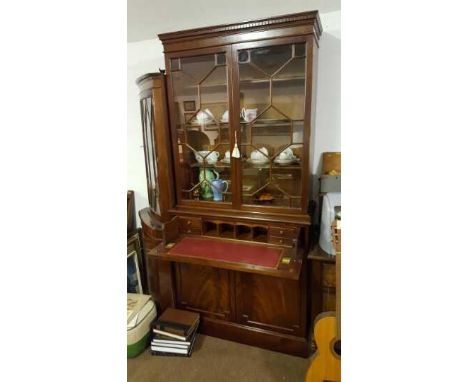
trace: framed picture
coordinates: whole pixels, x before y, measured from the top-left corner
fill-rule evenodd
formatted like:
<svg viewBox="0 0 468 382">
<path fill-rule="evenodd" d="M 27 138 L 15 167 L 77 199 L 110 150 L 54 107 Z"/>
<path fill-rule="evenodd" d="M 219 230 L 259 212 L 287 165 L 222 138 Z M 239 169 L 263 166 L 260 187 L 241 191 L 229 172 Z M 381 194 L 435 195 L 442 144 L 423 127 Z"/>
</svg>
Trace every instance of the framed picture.
<svg viewBox="0 0 468 382">
<path fill-rule="evenodd" d="M 184 101 L 183 103 L 184 107 L 184 111 L 187 112 L 195 112 L 196 110 L 196 104 L 195 100 L 190 100 L 192 101 Z"/>
<path fill-rule="evenodd" d="M 127 293 L 132 293 L 143 294 L 143 288 L 141 278 L 140 268 L 138 259 L 138 255 L 136 251 L 133 251 L 129 254 L 127 254 Z"/>
<path fill-rule="evenodd" d="M 184 112 L 184 121 L 186 124 L 194 122 L 196 122 L 196 119 L 192 117 L 194 117 L 194 113 L 192 112 Z"/>
<path fill-rule="evenodd" d="M 127 238 L 127 293 L 147 293 L 146 271 L 144 255 L 142 248 L 139 231 Z"/>
</svg>

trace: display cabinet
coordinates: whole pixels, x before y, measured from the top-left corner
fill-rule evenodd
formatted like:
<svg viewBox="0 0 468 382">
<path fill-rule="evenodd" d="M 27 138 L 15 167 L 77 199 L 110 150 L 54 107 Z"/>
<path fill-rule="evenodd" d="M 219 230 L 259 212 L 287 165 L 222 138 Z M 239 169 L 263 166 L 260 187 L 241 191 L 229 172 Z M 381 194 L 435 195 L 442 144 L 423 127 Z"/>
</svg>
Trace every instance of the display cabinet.
<svg viewBox="0 0 468 382">
<path fill-rule="evenodd" d="M 202 318 L 201 329 L 204 333 L 271 349 L 304 356 L 308 354 L 310 328 L 306 262 L 311 218 L 308 212 L 310 182 L 318 45 L 321 29 L 318 13 L 314 11 L 238 23 L 162 34 L 158 36 L 164 46 L 166 74 L 147 75 L 139 79 L 140 95 L 150 207 L 140 212 L 148 261 L 150 291 L 161 308 L 172 306 L 199 312 Z M 201 245 L 207 257 L 184 254 L 181 248 L 186 237 L 203 238 Z M 262 247 L 277 253 L 277 263 L 269 267 L 256 264 Z M 240 247 L 221 260 L 215 259 L 211 249 L 222 247 L 223 243 L 239 243 Z M 237 256 L 244 251 L 252 254 L 252 259 L 246 262 Z"/>
</svg>

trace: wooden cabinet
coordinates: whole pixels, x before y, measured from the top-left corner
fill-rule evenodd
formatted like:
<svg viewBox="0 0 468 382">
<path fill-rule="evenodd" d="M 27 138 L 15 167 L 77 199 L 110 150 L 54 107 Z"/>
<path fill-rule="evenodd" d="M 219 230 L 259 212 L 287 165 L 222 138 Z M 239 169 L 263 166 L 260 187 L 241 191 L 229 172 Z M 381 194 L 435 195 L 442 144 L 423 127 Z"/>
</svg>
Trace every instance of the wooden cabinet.
<svg viewBox="0 0 468 382">
<path fill-rule="evenodd" d="M 305 329 L 301 318 L 302 296 L 300 285 L 296 280 L 279 279 L 274 277 L 245 273 L 237 273 L 236 287 L 238 291 L 236 297 L 237 313 L 238 321 L 247 325 L 288 334 L 305 335 Z"/>
<path fill-rule="evenodd" d="M 245 22 L 160 34 L 165 54 L 165 73 L 148 74 L 138 80 L 142 118 L 148 186 L 149 208 L 140 211 L 145 249 L 148 255 L 149 284 L 151 292 L 161 309 L 171 306 L 201 312 L 201 329 L 204 333 L 292 354 L 307 356 L 309 347 L 310 318 L 308 288 L 309 271 L 306 266 L 311 218 L 308 212 L 311 165 L 318 44 L 322 29 L 317 11 L 312 11 Z M 196 262 L 190 259 L 182 261 L 165 254 L 166 239 L 193 235 L 285 249 L 290 256 L 271 270 L 246 264 L 227 264 L 220 261 Z M 171 225 L 171 235 L 164 231 Z"/>
<path fill-rule="evenodd" d="M 314 57 L 317 48 L 315 34 L 304 35 L 253 41 L 211 47 L 176 50 L 166 54 L 167 79 L 177 198 L 177 209 L 181 210 L 193 207 L 216 209 L 231 209 L 256 212 L 270 211 L 300 215 L 307 221 L 309 158 L 311 130 L 312 75 Z M 159 35 L 166 49 L 172 47 L 172 40 L 190 36 L 191 30 L 184 33 Z M 318 20 L 317 14 L 308 14 L 311 29 Z M 236 143 L 240 150 L 240 158 L 232 155 Z M 252 32 L 244 35 L 240 40 L 248 39 Z"/>
<path fill-rule="evenodd" d="M 231 293 L 229 271 L 216 268 L 190 264 L 179 263 L 175 265 L 175 273 L 177 306 L 201 313 L 205 316 L 226 320 L 232 319 L 231 302 Z"/>
</svg>

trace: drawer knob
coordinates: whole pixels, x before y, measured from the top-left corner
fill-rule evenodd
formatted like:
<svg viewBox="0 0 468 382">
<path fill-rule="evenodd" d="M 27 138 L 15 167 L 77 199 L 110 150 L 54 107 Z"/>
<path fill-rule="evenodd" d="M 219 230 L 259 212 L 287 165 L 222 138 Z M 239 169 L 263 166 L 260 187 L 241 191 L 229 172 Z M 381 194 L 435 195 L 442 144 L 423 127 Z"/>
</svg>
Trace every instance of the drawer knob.
<svg viewBox="0 0 468 382">
<path fill-rule="evenodd" d="M 281 236 L 284 232 L 283 230 L 280 230 L 280 231 Z"/>
<path fill-rule="evenodd" d="M 188 220 L 187 225 L 191 225 L 192 223 L 193 222 L 189 221 Z"/>
<path fill-rule="evenodd" d="M 187 232 L 188 233 L 190 234 L 191 233 L 191 229 L 188 229 Z"/>
<path fill-rule="evenodd" d="M 282 244 L 283 243 L 283 239 L 281 239 L 278 241 Z"/>
</svg>

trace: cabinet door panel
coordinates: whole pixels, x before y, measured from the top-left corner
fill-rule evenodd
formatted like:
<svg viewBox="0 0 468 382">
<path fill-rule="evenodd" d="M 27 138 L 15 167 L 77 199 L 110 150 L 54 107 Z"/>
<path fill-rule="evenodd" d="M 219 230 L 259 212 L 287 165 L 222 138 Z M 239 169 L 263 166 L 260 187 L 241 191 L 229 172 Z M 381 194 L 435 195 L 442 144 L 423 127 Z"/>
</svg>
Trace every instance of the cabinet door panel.
<svg viewBox="0 0 468 382">
<path fill-rule="evenodd" d="M 259 327 L 265 329 L 292 334 L 300 334 L 301 330 L 301 306 L 300 285 L 299 281 L 282 279 L 275 277 L 264 276 L 246 273 L 238 273 L 237 278 L 236 287 L 238 291 L 236 300 L 238 321 L 245 324 Z"/>
<path fill-rule="evenodd" d="M 293 43 L 280 43 L 274 44 L 266 42 L 236 46 L 234 53 L 237 64 L 236 73 L 238 77 L 239 94 L 238 105 L 240 112 L 240 139 L 241 153 L 243 158 L 241 171 L 242 191 L 242 204 L 252 206 L 265 205 L 293 209 L 301 209 L 304 166 L 304 136 L 306 132 L 304 124 L 309 109 L 306 104 L 306 82 L 307 78 L 306 67 L 306 43 L 301 41 Z"/>
<path fill-rule="evenodd" d="M 177 305 L 184 309 L 193 310 L 205 315 L 220 319 L 230 319 L 231 315 L 230 302 L 229 271 L 221 269 L 181 263 L 176 264 L 176 275 Z"/>
<path fill-rule="evenodd" d="M 229 109 L 229 93 L 228 52 L 225 47 L 218 50 L 205 51 L 182 56 L 170 55 L 168 60 L 170 87 L 170 106 L 172 110 L 172 129 L 175 142 L 176 168 L 178 175 L 178 194 L 182 201 L 214 202 L 225 207 L 232 203 L 232 176 L 229 156 L 231 144 Z"/>
</svg>

